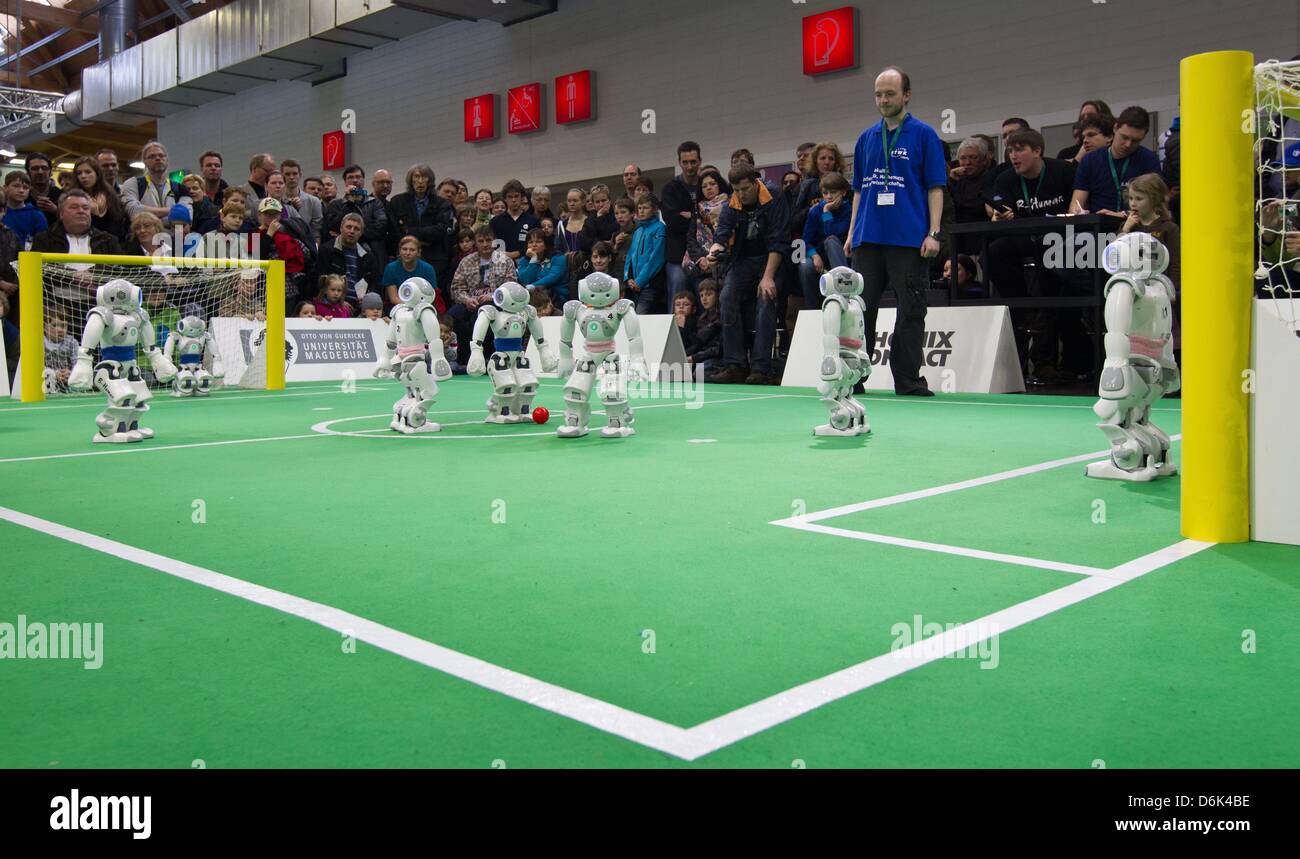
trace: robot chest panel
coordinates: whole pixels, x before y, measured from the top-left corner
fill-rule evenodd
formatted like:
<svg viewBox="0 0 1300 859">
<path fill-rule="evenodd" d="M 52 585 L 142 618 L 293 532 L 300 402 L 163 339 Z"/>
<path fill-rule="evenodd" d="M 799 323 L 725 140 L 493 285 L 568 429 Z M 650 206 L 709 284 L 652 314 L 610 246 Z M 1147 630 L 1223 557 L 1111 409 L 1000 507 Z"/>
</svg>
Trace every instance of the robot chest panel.
<svg viewBox="0 0 1300 859">
<path fill-rule="evenodd" d="M 865 328 L 864 319 L 860 311 L 855 307 L 844 314 L 841 320 L 841 336 L 861 340 L 865 339 Z"/>
<path fill-rule="evenodd" d="M 140 320 L 132 315 L 114 314 L 108 340 L 115 345 L 132 345 L 139 339 Z"/>
<path fill-rule="evenodd" d="M 525 330 L 525 320 L 523 316 L 518 314 L 500 314 L 497 320 L 494 335 L 512 338 L 521 338 Z"/>
<path fill-rule="evenodd" d="M 618 332 L 619 322 L 615 314 L 610 311 L 593 311 L 586 314 L 582 322 L 582 331 L 585 338 L 589 340 L 602 340 L 611 338 Z"/>
<path fill-rule="evenodd" d="M 194 355 L 203 353 L 203 341 L 197 338 L 182 338 L 180 345 L 180 350 L 181 354 Z"/>
</svg>

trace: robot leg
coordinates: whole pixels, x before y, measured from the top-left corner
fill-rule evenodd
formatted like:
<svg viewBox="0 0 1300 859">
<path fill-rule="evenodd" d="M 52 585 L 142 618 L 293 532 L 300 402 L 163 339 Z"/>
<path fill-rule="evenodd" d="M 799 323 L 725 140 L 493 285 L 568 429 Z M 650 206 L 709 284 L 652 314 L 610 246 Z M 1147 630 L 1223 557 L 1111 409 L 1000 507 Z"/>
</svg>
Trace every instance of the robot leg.
<svg viewBox="0 0 1300 859">
<path fill-rule="evenodd" d="M 513 412 L 514 402 L 517 392 L 517 385 L 514 372 L 511 366 L 508 353 L 496 352 L 489 360 L 487 372 L 493 386 L 493 392 L 486 403 L 489 413 L 484 422 L 498 424 L 517 423 L 521 419 Z"/>
<path fill-rule="evenodd" d="M 427 411 L 434 402 L 437 392 L 437 386 L 423 362 L 416 362 L 408 374 L 408 386 L 411 396 L 401 416 L 398 431 L 407 434 L 438 432 L 442 429 L 439 423 L 427 421 Z"/>
<path fill-rule="evenodd" d="M 617 354 L 605 362 L 605 373 L 600 384 L 600 396 L 607 418 L 607 426 L 600 431 L 604 438 L 625 437 L 635 434 L 635 430 L 632 425 L 635 419 L 634 412 L 628 404 L 626 388 Z"/>
<path fill-rule="evenodd" d="M 403 417 L 408 408 L 415 399 L 411 377 L 414 368 L 418 363 L 421 367 L 424 362 L 412 360 L 408 358 L 395 364 L 396 374 L 404 386 L 404 395 L 393 404 L 393 417 L 390 423 L 390 429 L 397 431 L 402 431 Z"/>
<path fill-rule="evenodd" d="M 590 358 L 584 356 L 576 362 L 574 371 L 566 383 L 564 391 L 565 407 L 563 424 L 557 429 L 557 436 L 563 438 L 575 438 L 587 435 L 591 409 L 589 400 L 593 383 L 595 379 L 595 364 Z"/>
<path fill-rule="evenodd" d="M 135 432 L 145 439 L 154 438 L 154 430 L 140 426 L 139 422 L 150 409 L 148 402 L 153 396 L 136 366 L 132 365 L 126 371 L 128 381 L 135 393 L 135 413 L 133 421 L 129 425 L 129 431 Z"/>
<path fill-rule="evenodd" d="M 852 399 L 852 387 L 861 374 L 861 370 L 845 361 L 840 376 L 835 379 L 819 381 L 818 390 L 829 412 L 829 423 L 814 428 L 814 436 L 854 436 L 867 431 L 865 427 L 865 410 Z"/>
<path fill-rule="evenodd" d="M 212 389 L 214 382 L 214 377 L 206 370 L 201 368 L 194 373 L 195 381 L 195 394 L 198 396 L 208 396 Z"/>
<path fill-rule="evenodd" d="M 855 425 L 859 434 L 866 434 L 872 430 L 867 420 L 865 407 L 854 398 L 854 386 L 863 381 L 869 376 L 870 364 L 867 362 L 852 368 L 852 377 L 844 382 L 845 386 L 844 403 L 854 412 Z"/>
<path fill-rule="evenodd" d="M 135 399 L 136 393 L 130 384 L 121 374 L 119 365 L 112 362 L 102 362 L 95 368 L 94 387 L 107 395 L 107 408 L 96 417 L 98 431 L 91 441 L 95 443 L 126 443 L 142 441 L 143 437 L 140 433 L 131 431 L 130 426 L 136 419 Z"/>
<path fill-rule="evenodd" d="M 171 396 L 176 397 L 183 397 L 193 395 L 197 385 L 197 381 L 194 374 L 191 370 L 180 368 L 173 382 L 173 388 Z"/>
<path fill-rule="evenodd" d="M 1147 434 L 1151 441 L 1152 466 L 1156 471 L 1156 476 L 1164 477 L 1177 473 L 1177 466 L 1169 461 L 1168 453 L 1171 443 L 1169 435 L 1152 422 L 1150 417 L 1152 408 L 1166 393 L 1177 390 L 1178 384 L 1177 369 L 1161 368 L 1160 375 L 1151 386 L 1137 422 Z"/>
<path fill-rule="evenodd" d="M 1093 408 L 1102 421 L 1097 424 L 1111 443 L 1111 459 L 1088 464 L 1085 470 L 1087 476 L 1096 478 L 1148 482 L 1158 476 L 1157 469 L 1151 465 L 1153 450 L 1156 445 L 1154 436 L 1143 428 L 1134 424 L 1136 407 L 1123 401 L 1101 399 Z"/>
<path fill-rule="evenodd" d="M 514 360 L 514 372 L 517 388 L 516 394 L 513 405 L 513 411 L 518 420 L 522 422 L 529 419 L 532 411 L 532 405 L 538 389 L 538 380 L 526 355 L 521 352 Z"/>
</svg>

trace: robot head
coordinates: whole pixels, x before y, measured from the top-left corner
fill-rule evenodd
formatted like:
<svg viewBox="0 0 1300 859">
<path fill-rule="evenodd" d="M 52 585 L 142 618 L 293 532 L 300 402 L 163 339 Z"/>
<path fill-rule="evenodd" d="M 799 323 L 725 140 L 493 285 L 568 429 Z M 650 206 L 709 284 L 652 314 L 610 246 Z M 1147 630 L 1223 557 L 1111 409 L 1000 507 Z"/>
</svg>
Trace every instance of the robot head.
<svg viewBox="0 0 1300 859">
<path fill-rule="evenodd" d="M 860 295 L 865 287 L 862 276 L 851 268 L 844 266 L 838 266 L 823 274 L 820 279 L 819 284 L 820 291 L 823 296 L 838 295 L 849 297 Z"/>
<path fill-rule="evenodd" d="M 1168 250 L 1160 241 L 1147 233 L 1133 232 L 1122 236 L 1107 246 L 1102 254 L 1102 265 L 1107 274 L 1136 274 L 1143 277 L 1162 274 L 1166 270 L 1169 260 Z"/>
<path fill-rule="evenodd" d="M 182 335 L 193 338 L 201 337 L 206 332 L 206 326 L 203 320 L 196 316 L 186 316 L 180 320 L 179 328 Z"/>
<path fill-rule="evenodd" d="M 583 303 L 593 307 L 607 307 L 618 301 L 620 288 L 618 280 L 602 272 L 594 272 L 579 281 L 579 298 Z"/>
<path fill-rule="evenodd" d="M 410 307 L 415 307 L 421 304 L 433 302 L 437 291 L 426 279 L 419 277 L 414 277 L 406 280 L 398 287 L 398 299 L 404 304 Z"/>
<path fill-rule="evenodd" d="M 516 282 L 508 281 L 499 286 L 493 293 L 493 302 L 508 313 L 521 313 L 529 303 L 530 294 L 527 288 Z"/>
<path fill-rule="evenodd" d="M 132 310 L 139 309 L 141 302 L 141 289 L 127 280 L 118 278 L 107 282 L 98 287 L 96 295 L 96 304 L 115 310 Z"/>
</svg>

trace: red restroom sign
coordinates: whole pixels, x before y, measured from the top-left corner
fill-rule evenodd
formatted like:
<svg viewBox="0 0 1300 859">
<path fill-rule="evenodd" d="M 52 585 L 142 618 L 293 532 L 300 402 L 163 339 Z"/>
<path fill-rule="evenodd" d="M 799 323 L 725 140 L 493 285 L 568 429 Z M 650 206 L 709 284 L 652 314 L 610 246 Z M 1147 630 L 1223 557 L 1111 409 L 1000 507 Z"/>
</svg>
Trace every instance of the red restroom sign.
<svg viewBox="0 0 1300 859">
<path fill-rule="evenodd" d="M 464 100 L 464 142 L 476 142 L 490 140 L 496 138 L 495 119 L 495 96 L 491 94 L 486 94 Z"/>
</svg>

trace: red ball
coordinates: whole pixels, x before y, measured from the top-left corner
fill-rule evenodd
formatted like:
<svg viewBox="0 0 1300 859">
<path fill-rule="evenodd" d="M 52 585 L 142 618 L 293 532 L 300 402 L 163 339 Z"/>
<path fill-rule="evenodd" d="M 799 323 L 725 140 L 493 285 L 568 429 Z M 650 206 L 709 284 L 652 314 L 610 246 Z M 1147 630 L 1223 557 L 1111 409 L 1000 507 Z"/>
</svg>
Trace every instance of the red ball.
<svg viewBox="0 0 1300 859">
<path fill-rule="evenodd" d="M 532 411 L 532 419 L 538 424 L 545 424 L 549 419 L 549 412 L 546 408 L 538 407 Z"/>
</svg>

